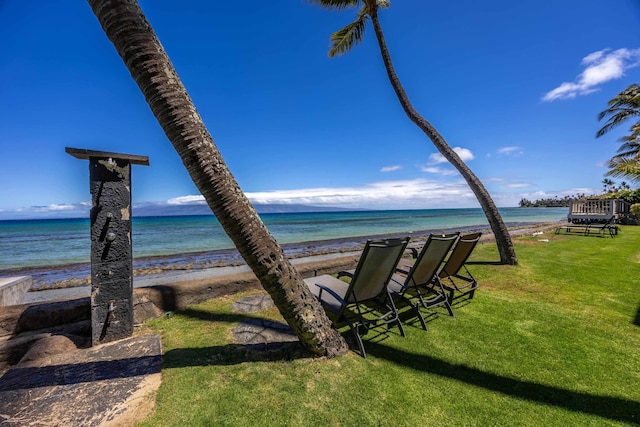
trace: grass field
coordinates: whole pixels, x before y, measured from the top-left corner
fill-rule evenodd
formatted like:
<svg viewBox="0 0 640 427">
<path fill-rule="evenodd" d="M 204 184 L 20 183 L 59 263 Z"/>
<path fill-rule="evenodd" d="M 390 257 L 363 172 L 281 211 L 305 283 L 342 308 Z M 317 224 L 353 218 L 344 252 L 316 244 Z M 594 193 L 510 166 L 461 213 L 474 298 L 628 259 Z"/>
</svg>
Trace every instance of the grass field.
<svg viewBox="0 0 640 427">
<path fill-rule="evenodd" d="M 626 226 L 616 238 L 547 234 L 515 238 L 519 267 L 494 265 L 491 261 L 498 259 L 494 244 L 479 245 L 468 266 L 481 285 L 471 303 L 454 305 L 455 317 L 449 317 L 444 309 L 429 317 L 428 332 L 421 329 L 418 322 L 406 322 L 407 338 L 401 338 L 395 329 L 382 336 L 365 336 L 366 360 L 354 353 L 332 360 L 311 357 L 292 343 L 270 354 L 233 343 L 231 331 L 246 316 L 231 312 L 231 304 L 246 293 L 213 300 L 144 325 L 162 336 L 165 355 L 155 413 L 139 425 L 150 426 L 484 426 L 591 426 L 640 424 L 640 227 Z M 248 315 L 260 319 L 280 319 L 276 309 L 268 309 Z"/>
</svg>

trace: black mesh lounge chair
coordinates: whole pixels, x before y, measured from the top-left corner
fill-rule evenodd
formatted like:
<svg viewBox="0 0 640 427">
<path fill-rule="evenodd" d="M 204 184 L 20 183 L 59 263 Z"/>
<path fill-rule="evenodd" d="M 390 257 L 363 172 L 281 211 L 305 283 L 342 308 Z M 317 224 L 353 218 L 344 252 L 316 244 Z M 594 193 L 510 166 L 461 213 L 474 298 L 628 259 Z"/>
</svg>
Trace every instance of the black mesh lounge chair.
<svg viewBox="0 0 640 427">
<path fill-rule="evenodd" d="M 313 294 L 317 296 L 325 309 L 337 315 L 336 323 L 346 322 L 351 330 L 355 338 L 362 356 L 367 357 L 360 334 L 361 327 L 366 331 L 377 326 L 397 324 L 402 336 L 405 336 L 394 302 L 390 295 L 387 285 L 404 251 L 409 239 L 402 239 L 390 239 L 367 242 L 357 266 L 353 273 L 346 272 L 341 275 L 351 276 L 351 282 L 349 283 L 329 275 L 323 275 L 309 278 L 304 280 Z"/>
<path fill-rule="evenodd" d="M 406 270 L 401 267 L 397 270 L 399 274 L 394 274 L 389 284 L 389 289 L 394 293 L 399 295 L 409 302 L 416 312 L 423 328 L 427 329 L 420 307 L 427 309 L 443 305 L 447 308 L 449 314 L 453 317 L 453 312 L 446 294 L 440 282 L 437 272 L 446 256 L 459 238 L 459 233 L 444 235 L 430 235 L 427 239 L 416 259 L 412 265 L 408 265 Z"/>
<path fill-rule="evenodd" d="M 449 294 L 448 296 L 449 304 L 452 305 L 454 298 L 459 298 L 468 295 L 468 299 L 472 299 L 478 284 L 469 271 L 465 264 L 480 238 L 482 233 L 481 232 L 460 236 L 449 257 L 438 273 L 442 286 Z"/>
</svg>

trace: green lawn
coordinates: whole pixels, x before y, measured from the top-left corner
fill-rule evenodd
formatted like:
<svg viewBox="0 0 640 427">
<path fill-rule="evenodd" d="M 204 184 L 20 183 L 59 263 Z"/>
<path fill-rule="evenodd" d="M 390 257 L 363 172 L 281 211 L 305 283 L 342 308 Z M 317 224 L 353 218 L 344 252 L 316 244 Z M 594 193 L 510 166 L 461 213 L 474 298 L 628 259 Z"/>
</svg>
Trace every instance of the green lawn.
<svg viewBox="0 0 640 427">
<path fill-rule="evenodd" d="M 555 235 L 551 233 L 514 239 L 520 263 L 517 267 L 493 265 L 498 256 L 493 244 L 480 245 L 472 255 L 470 269 L 481 285 L 472 302 L 455 306 L 455 319 L 440 310 L 428 320 L 429 331 L 422 330 L 417 322 L 406 324 L 407 337 L 402 339 L 394 328 L 384 337 L 365 337 L 366 360 L 354 353 L 332 360 L 313 358 L 291 345 L 273 354 L 261 353 L 233 343 L 230 331 L 243 317 L 231 311 L 231 303 L 245 294 L 214 300 L 148 323 L 148 327 L 162 336 L 165 355 L 155 414 L 139 425 L 147 426 L 441 426 L 591 426 L 640 424 L 640 227 L 626 226 L 616 238 Z M 251 314 L 254 318 L 280 319 L 275 309 Z"/>
</svg>

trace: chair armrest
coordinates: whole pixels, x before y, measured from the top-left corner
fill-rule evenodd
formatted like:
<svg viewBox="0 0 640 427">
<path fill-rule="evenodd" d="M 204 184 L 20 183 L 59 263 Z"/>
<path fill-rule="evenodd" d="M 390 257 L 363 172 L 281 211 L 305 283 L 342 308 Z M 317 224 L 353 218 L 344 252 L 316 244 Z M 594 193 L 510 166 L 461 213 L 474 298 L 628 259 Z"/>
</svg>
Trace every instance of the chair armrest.
<svg viewBox="0 0 640 427">
<path fill-rule="evenodd" d="M 354 274 L 354 272 L 346 271 L 341 271 L 337 273 L 337 278 L 339 279 L 342 277 L 348 277 L 352 279 Z"/>
<path fill-rule="evenodd" d="M 331 295 L 342 305 L 346 305 L 346 301 L 334 291 L 328 287 L 324 285 L 316 283 L 314 284 L 319 287 L 321 290 L 318 296 L 318 299 L 322 300 L 321 295 L 322 297 L 322 292 L 325 291 L 329 293 Z"/>
</svg>

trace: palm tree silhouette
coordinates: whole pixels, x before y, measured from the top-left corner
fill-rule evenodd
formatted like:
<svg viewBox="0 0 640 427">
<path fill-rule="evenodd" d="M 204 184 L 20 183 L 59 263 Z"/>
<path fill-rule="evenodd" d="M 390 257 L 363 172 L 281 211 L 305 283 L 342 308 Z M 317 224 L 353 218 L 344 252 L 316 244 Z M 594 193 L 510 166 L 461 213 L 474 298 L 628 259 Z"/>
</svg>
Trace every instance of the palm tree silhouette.
<svg viewBox="0 0 640 427">
<path fill-rule="evenodd" d="M 371 19 L 387 74 L 391 84 L 402 107 L 409 119 L 425 133 L 445 159 L 451 163 L 463 177 L 476 197 L 482 208 L 494 234 L 498 249 L 501 263 L 514 265 L 518 263 L 514 247 L 507 229 L 492 198 L 482 183 L 445 140 L 435 127 L 417 112 L 412 105 L 398 77 L 395 72 L 378 17 L 378 11 L 380 7 L 385 8 L 389 6 L 389 0 L 307 0 L 324 8 L 341 10 L 347 8 L 360 7 L 355 21 L 336 32 L 330 38 L 332 45 L 328 53 L 330 57 L 347 53 L 351 48 L 362 40 L 368 19 Z"/>
</svg>

